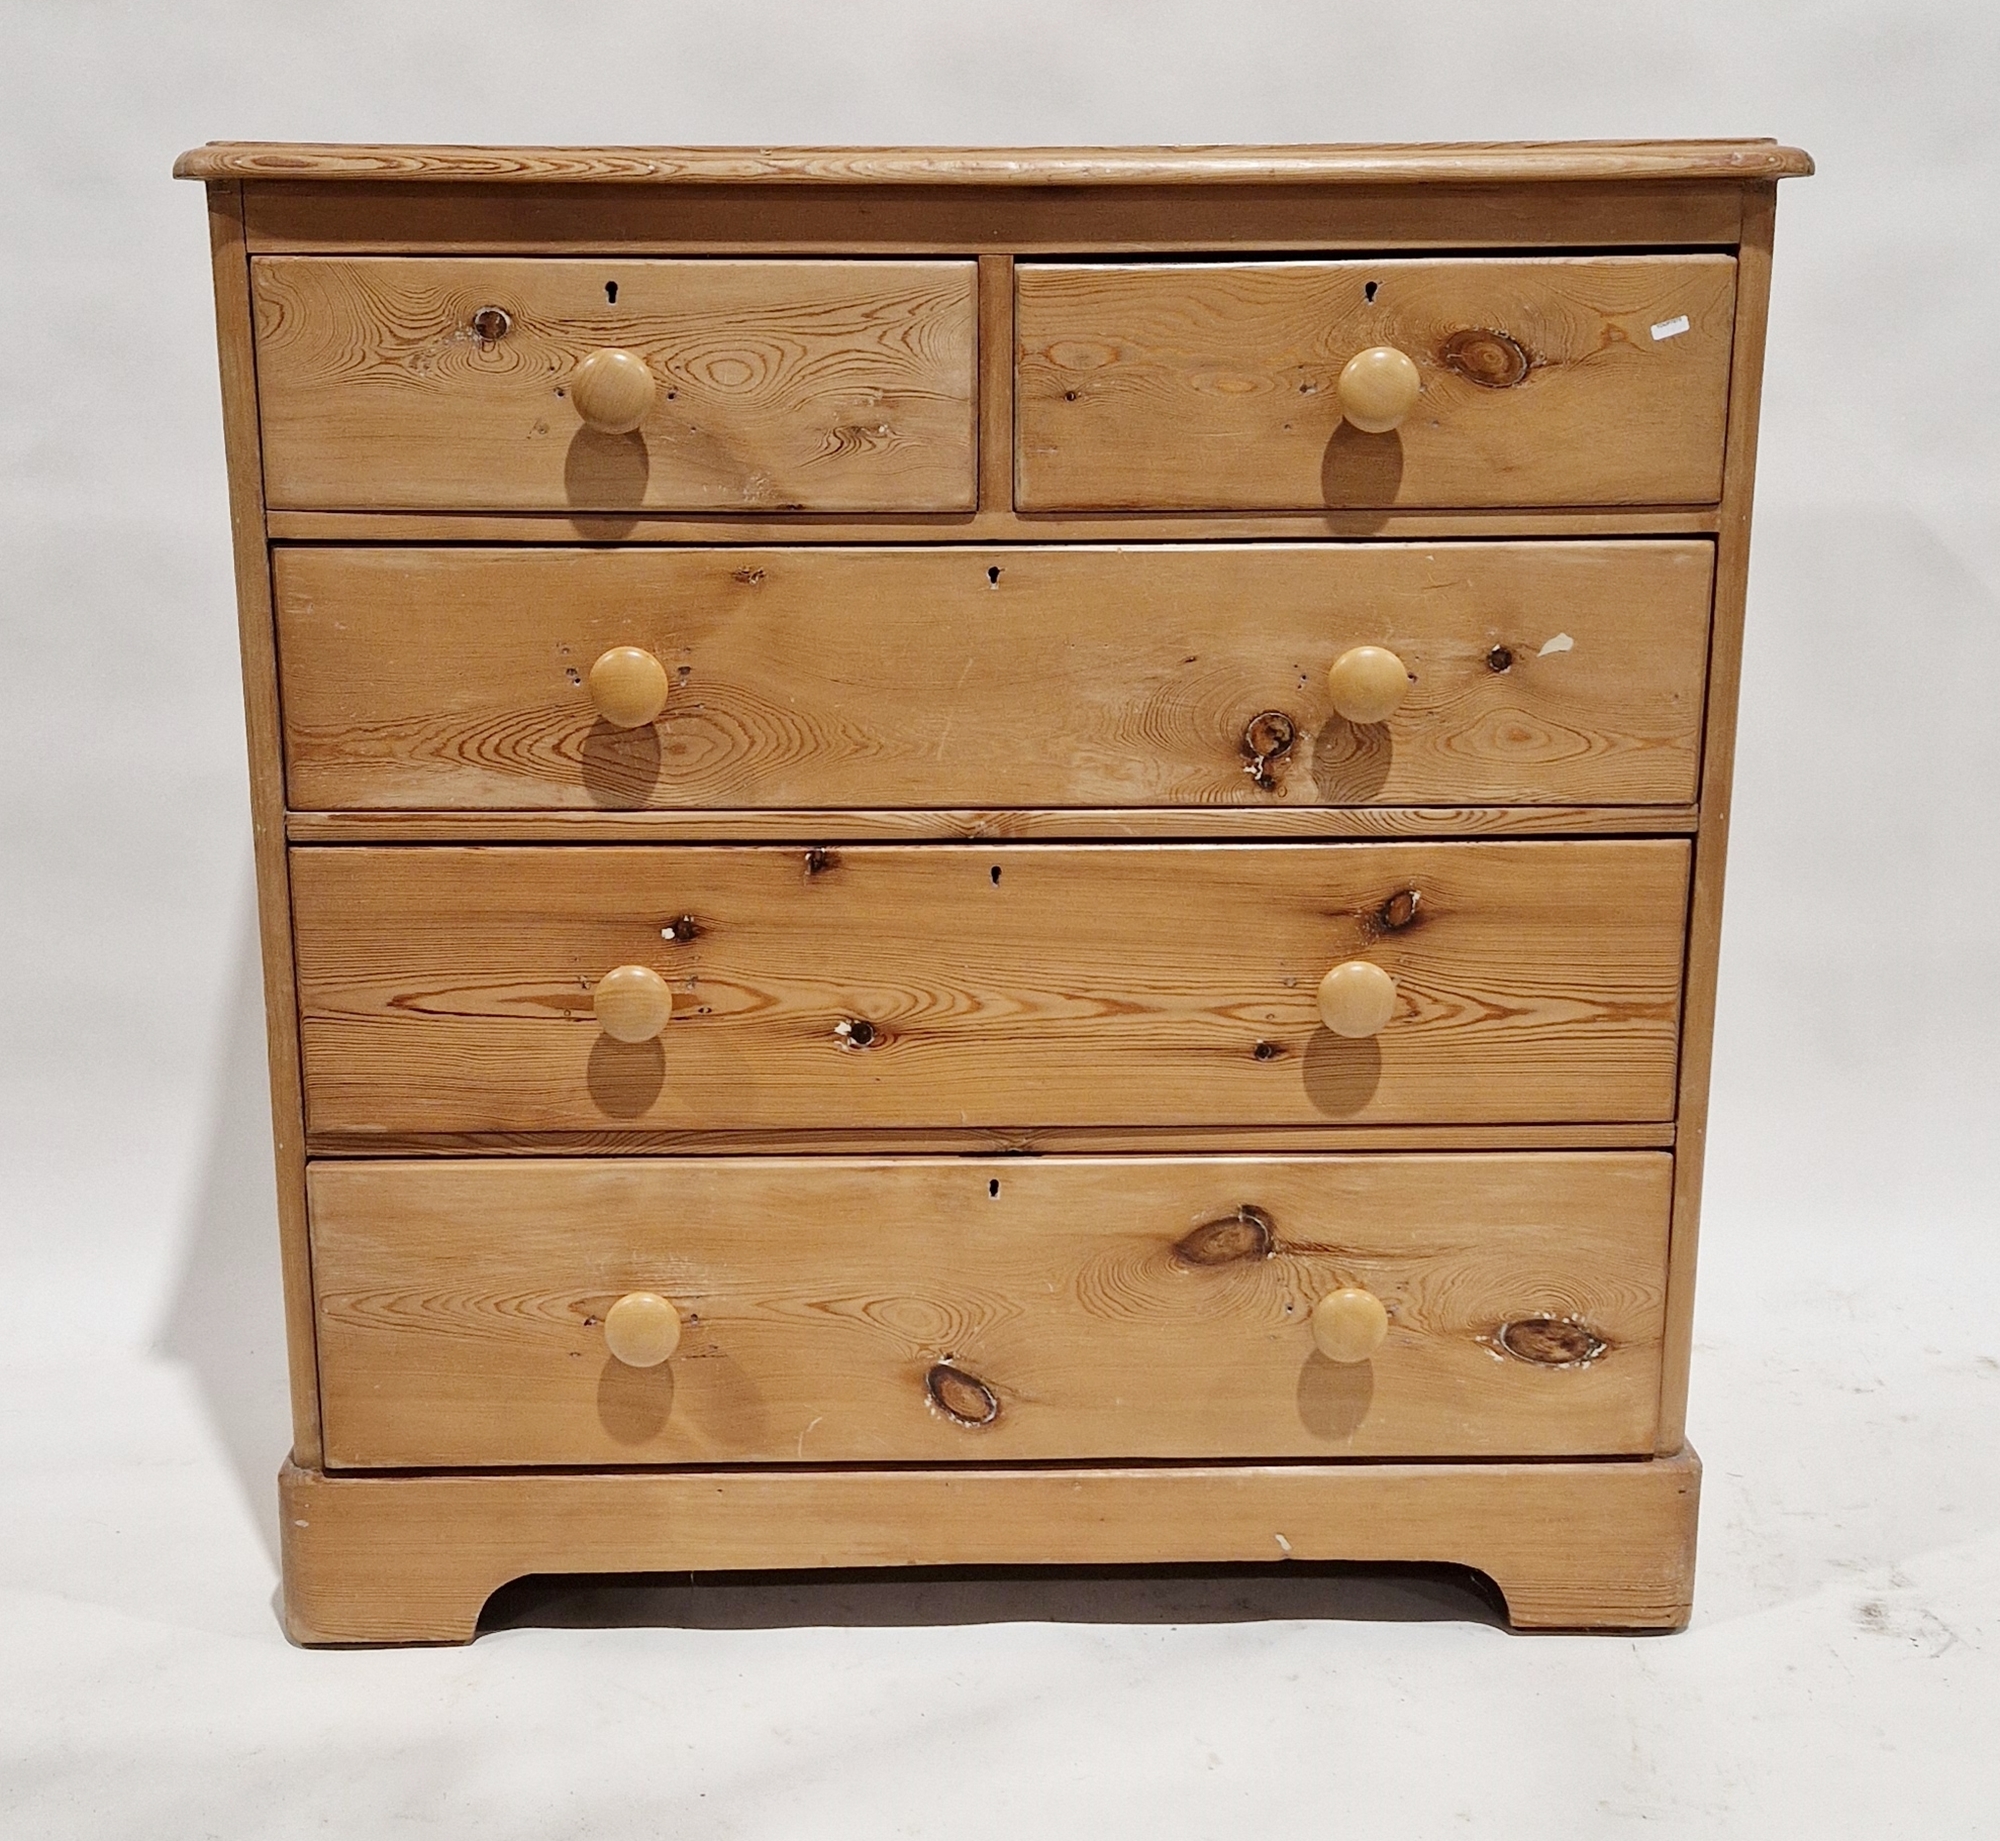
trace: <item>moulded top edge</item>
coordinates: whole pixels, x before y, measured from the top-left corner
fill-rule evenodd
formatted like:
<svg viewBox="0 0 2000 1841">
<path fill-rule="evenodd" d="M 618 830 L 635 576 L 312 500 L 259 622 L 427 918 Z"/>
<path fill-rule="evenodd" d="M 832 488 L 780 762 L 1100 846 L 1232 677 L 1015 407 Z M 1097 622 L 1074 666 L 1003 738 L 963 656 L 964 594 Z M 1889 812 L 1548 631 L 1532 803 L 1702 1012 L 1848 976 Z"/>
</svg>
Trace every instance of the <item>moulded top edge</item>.
<svg viewBox="0 0 2000 1841">
<path fill-rule="evenodd" d="M 175 177 L 207 181 L 392 181 L 498 184 L 739 184 L 1063 186 L 1194 184 L 1487 184 L 1613 181 L 1718 181 L 1764 183 L 1814 172 L 1809 155 L 1771 140 L 1720 140 L 1125 148 L 699 148 L 422 146 L 213 142 L 185 153 L 175 162 Z"/>
</svg>

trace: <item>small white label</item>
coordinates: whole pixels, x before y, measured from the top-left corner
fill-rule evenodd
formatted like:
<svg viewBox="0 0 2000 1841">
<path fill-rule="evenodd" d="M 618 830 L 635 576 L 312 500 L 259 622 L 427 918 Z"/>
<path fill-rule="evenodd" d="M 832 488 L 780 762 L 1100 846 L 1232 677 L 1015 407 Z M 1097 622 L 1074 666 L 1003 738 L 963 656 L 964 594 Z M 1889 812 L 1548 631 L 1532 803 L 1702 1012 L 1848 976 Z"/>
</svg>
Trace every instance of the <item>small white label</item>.
<svg viewBox="0 0 2000 1841">
<path fill-rule="evenodd" d="M 1538 656 L 1546 657 L 1552 654 L 1568 652 L 1573 649 L 1575 643 L 1572 637 L 1566 633 L 1559 632 L 1540 647 Z"/>
<path fill-rule="evenodd" d="M 1668 320 L 1653 324 L 1650 329 L 1652 339 L 1657 342 L 1680 336 L 1690 330 L 1690 318 L 1684 314 Z"/>
</svg>

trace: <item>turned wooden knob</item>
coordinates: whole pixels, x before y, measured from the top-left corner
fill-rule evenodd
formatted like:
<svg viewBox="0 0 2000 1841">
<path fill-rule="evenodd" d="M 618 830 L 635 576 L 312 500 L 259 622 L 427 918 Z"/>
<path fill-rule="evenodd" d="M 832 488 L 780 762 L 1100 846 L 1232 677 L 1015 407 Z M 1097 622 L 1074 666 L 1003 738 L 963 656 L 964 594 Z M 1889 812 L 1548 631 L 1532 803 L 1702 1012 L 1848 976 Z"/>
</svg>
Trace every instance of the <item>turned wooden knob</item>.
<svg viewBox="0 0 2000 1841">
<path fill-rule="evenodd" d="M 1389 1022 L 1396 1002 L 1396 986 L 1392 975 L 1371 962 L 1356 960 L 1337 965 L 1322 978 L 1318 994 L 1320 1013 L 1327 1029 L 1338 1035 L 1350 1038 L 1372 1037 Z"/>
<path fill-rule="evenodd" d="M 613 1357 L 624 1365 L 636 1368 L 655 1367 L 668 1360 L 676 1351 L 682 1330 L 678 1311 L 670 1301 L 654 1293 L 640 1292 L 624 1295 L 607 1311 L 603 1324 L 606 1346 Z"/>
<path fill-rule="evenodd" d="M 654 722 L 666 705 L 669 687 L 666 669 L 653 654 L 635 646 L 620 646 L 607 651 L 592 665 L 587 682 L 589 695 L 600 717 L 619 729 L 636 729 Z"/>
<path fill-rule="evenodd" d="M 1409 689 L 1409 676 L 1399 656 L 1385 648 L 1365 644 L 1343 652 L 1329 670 L 1329 690 L 1335 711 L 1351 723 L 1364 726 L 1382 723 L 1401 705 Z"/>
<path fill-rule="evenodd" d="M 570 398 L 585 425 L 602 434 L 624 434 L 638 428 L 651 408 L 655 392 L 655 381 L 643 357 L 621 348 L 601 348 L 586 355 L 577 366 L 570 383 Z"/>
<path fill-rule="evenodd" d="M 597 983 L 592 998 L 595 1016 L 605 1033 L 617 1040 L 635 1044 L 656 1037 L 671 1019 L 672 997 L 666 981 L 650 967 L 625 964 L 605 974 Z"/>
<path fill-rule="evenodd" d="M 1311 1324 L 1314 1341 L 1320 1353 L 1330 1361 L 1342 1364 L 1352 1364 L 1368 1361 L 1386 1340 L 1389 1315 L 1380 1300 L 1363 1288 L 1347 1288 L 1327 1294 L 1313 1308 Z"/>
<path fill-rule="evenodd" d="M 1415 406 L 1421 389 L 1421 378 L 1415 363 L 1404 353 L 1391 346 L 1378 346 L 1355 354 L 1344 367 L 1338 379 L 1337 393 L 1345 419 L 1362 432 L 1380 434 L 1396 429 Z"/>
</svg>

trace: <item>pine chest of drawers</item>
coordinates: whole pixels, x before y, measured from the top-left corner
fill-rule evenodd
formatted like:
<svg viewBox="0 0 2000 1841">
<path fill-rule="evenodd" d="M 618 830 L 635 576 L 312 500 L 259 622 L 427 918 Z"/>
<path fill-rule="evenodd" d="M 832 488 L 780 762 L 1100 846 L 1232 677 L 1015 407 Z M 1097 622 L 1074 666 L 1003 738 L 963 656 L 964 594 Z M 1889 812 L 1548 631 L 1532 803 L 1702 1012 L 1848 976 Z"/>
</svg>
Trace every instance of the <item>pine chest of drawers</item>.
<svg viewBox="0 0 2000 1841">
<path fill-rule="evenodd" d="M 1309 1558 L 1464 1562 L 1492 1576 L 1518 1625 L 1676 1627 L 1689 1613 L 1698 1468 L 1682 1432 L 1723 861 L 1775 184 L 1810 163 L 1768 142 L 1456 148 L 859 152 L 208 146 L 179 163 L 208 189 L 249 724 L 295 1422 L 282 1488 L 289 1628 L 306 1643 L 466 1639 L 493 1588 L 528 1572 Z"/>
</svg>

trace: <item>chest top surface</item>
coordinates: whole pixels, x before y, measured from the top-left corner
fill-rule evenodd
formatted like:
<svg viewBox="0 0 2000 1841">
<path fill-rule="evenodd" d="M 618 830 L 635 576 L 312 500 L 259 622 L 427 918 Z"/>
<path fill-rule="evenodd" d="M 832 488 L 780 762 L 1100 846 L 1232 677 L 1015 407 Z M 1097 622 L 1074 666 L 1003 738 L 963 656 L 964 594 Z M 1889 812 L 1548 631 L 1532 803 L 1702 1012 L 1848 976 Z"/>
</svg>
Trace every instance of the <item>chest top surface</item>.
<svg viewBox="0 0 2000 1841">
<path fill-rule="evenodd" d="M 1810 156 L 1769 139 L 1085 148 L 546 147 L 212 142 L 181 155 L 175 176 L 206 181 L 384 181 L 497 183 L 881 185 L 926 184 L 1041 186 L 1182 183 L 1221 184 L 1511 183 L 1532 182 L 1708 180 L 1768 182 L 1812 173 Z"/>
</svg>

